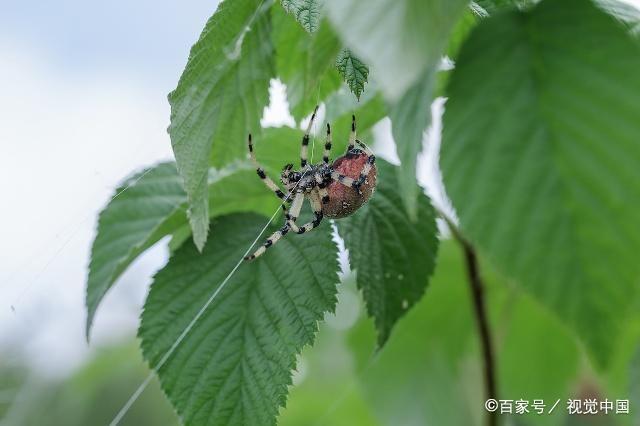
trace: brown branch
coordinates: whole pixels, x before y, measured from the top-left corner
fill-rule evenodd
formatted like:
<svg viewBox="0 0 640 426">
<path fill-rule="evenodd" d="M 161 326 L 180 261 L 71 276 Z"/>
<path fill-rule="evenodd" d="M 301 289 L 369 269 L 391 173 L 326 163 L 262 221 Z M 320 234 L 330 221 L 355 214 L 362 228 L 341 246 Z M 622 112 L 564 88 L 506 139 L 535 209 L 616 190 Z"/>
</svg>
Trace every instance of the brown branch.
<svg viewBox="0 0 640 426">
<path fill-rule="evenodd" d="M 480 275 L 478 259 L 474 247 L 462 235 L 456 226 L 442 211 L 438 211 L 440 215 L 447 224 L 453 236 L 461 246 L 464 252 L 468 278 L 474 306 L 474 311 L 475 315 L 481 342 L 484 365 L 485 393 L 486 399 L 497 399 L 497 392 L 495 359 L 493 351 L 492 338 L 489 326 L 484 295 L 484 284 Z M 496 426 L 498 422 L 498 415 L 496 410 L 492 412 L 487 412 L 487 426 Z"/>
</svg>

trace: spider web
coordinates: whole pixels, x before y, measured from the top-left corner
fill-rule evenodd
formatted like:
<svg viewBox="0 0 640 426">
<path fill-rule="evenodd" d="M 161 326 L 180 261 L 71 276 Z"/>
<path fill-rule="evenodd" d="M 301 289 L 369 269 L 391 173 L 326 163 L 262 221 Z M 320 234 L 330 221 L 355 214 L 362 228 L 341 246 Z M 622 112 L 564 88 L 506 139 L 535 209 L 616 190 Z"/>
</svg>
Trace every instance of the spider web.
<svg viewBox="0 0 640 426">
<path fill-rule="evenodd" d="M 117 426 L 121 420 L 138 398 L 144 391 L 153 378 L 154 373 L 160 369 L 165 364 L 181 343 L 205 312 L 221 291 L 224 289 L 228 282 L 240 266 L 244 262 L 244 258 L 248 255 L 280 211 L 280 205 L 275 211 L 246 251 L 240 258 L 233 268 L 204 304 L 163 356 L 155 367 L 147 376 L 110 423 L 110 426 Z M 300 181 L 297 182 L 292 191 L 289 192 L 283 201 L 283 203 L 287 201 L 298 185 Z M 307 170 L 302 175 L 303 178 L 306 174 Z"/>
</svg>

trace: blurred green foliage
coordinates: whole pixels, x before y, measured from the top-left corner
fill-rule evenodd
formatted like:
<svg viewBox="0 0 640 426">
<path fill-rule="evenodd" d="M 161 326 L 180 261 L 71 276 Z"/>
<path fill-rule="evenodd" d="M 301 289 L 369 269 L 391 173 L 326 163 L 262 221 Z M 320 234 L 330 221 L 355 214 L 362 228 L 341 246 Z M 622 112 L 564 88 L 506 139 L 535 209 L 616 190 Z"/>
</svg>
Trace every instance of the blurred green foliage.
<svg viewBox="0 0 640 426">
<path fill-rule="evenodd" d="M 424 298 L 398 324 L 387 345 L 376 352 L 376 334 L 372 320 L 366 317 L 364 305 L 355 286 L 355 276 L 349 275 L 340 286 L 336 314 L 328 314 L 321 327 L 314 347 L 307 347 L 300 356 L 286 408 L 280 411 L 279 424 L 287 426 L 314 426 L 480 425 L 483 411 L 483 387 L 477 337 L 461 252 L 453 241 L 443 241 L 435 274 Z M 631 327 L 625 341 L 629 349 L 618 354 L 609 374 L 596 373 L 590 366 L 584 350 L 568 330 L 539 303 L 502 278 L 494 270 L 484 267 L 491 321 L 496 337 L 500 395 L 506 399 L 543 399 L 549 404 L 561 399 L 555 415 L 509 416 L 514 425 L 636 425 L 637 414 L 590 418 L 566 415 L 566 399 L 581 397 L 588 393 L 611 399 L 631 399 L 632 414 L 640 399 L 638 373 L 640 366 L 637 343 L 640 322 Z M 0 406 L 1 425 L 98 425 L 110 422 L 125 400 L 148 374 L 135 345 L 127 344 L 102 350 L 85 366 L 62 382 L 47 382 L 27 376 L 26 371 L 13 365 L 1 365 L 2 389 L 8 403 Z M 175 425 L 179 422 L 155 379 L 123 420 L 123 425 Z M 628 376 L 630 362 L 636 375 Z"/>
<path fill-rule="evenodd" d="M 18 369 L 23 369 L 21 380 L 14 383 L 11 401 L 0 410 L 0 423 L 4 426 L 72 426 L 105 425 L 109 424 L 128 396 L 148 375 L 136 344 L 129 343 L 100 350 L 86 365 L 63 380 L 46 380 L 36 372 L 28 372 L 22 367 L 0 364 L 0 375 L 3 379 Z M 155 378 L 121 424 L 126 425 L 163 425 L 167 426 L 178 425 L 179 421 L 172 407 L 162 393 Z"/>
</svg>

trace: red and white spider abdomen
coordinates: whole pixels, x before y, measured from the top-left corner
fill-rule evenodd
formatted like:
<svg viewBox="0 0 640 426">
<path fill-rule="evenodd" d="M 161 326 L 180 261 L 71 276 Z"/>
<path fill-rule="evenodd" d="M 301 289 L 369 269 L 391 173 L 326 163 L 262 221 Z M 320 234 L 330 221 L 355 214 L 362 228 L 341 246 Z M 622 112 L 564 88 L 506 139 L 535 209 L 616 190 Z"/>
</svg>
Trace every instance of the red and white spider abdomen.
<svg viewBox="0 0 640 426">
<path fill-rule="evenodd" d="M 374 163 L 360 188 L 360 193 L 355 189 L 344 185 L 337 181 L 331 181 L 327 188 L 329 197 L 329 202 L 323 205 L 322 210 L 325 217 L 332 218 L 342 218 L 350 215 L 367 202 L 375 190 L 376 185 L 377 169 Z M 360 151 L 356 153 L 352 152 L 336 159 L 331 166 L 333 170 L 352 179 L 357 180 L 368 161 L 369 157 L 366 153 Z"/>
</svg>

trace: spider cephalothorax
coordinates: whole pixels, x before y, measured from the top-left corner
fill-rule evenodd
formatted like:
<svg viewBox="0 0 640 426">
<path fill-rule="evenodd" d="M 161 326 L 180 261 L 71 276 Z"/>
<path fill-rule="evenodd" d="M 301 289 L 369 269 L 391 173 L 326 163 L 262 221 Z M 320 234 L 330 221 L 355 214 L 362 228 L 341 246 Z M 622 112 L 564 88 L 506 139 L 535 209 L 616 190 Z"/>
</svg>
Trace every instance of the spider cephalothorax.
<svg viewBox="0 0 640 426">
<path fill-rule="evenodd" d="M 300 160 L 301 166 L 300 170 L 295 170 L 292 164 L 287 164 L 281 172 L 281 181 L 285 188 L 285 192 L 270 178 L 256 160 L 250 134 L 248 140 L 249 155 L 257 168 L 257 174 L 276 195 L 283 200 L 282 207 L 285 213 L 285 223 L 283 227 L 271 235 L 262 246 L 257 249 L 254 254 L 247 256 L 244 260 L 251 260 L 261 255 L 270 247 L 291 230 L 296 233 L 301 234 L 311 230 L 318 226 L 324 217 L 333 218 L 343 218 L 353 213 L 368 200 L 375 190 L 377 172 L 375 164 L 375 157 L 365 144 L 356 139 L 356 125 L 355 116 L 352 117 L 352 126 L 349 141 L 345 155 L 336 159 L 333 163 L 328 162 L 332 144 L 330 124 L 327 124 L 327 134 L 322 164 L 308 164 L 307 159 L 309 136 L 317 110 L 316 106 L 302 140 Z M 309 199 L 314 215 L 314 220 L 302 226 L 296 225 L 305 197 Z M 356 148 L 357 143 L 361 148 Z M 288 202 L 291 206 L 287 207 Z"/>
</svg>

